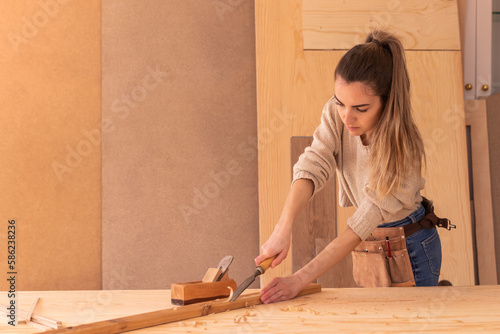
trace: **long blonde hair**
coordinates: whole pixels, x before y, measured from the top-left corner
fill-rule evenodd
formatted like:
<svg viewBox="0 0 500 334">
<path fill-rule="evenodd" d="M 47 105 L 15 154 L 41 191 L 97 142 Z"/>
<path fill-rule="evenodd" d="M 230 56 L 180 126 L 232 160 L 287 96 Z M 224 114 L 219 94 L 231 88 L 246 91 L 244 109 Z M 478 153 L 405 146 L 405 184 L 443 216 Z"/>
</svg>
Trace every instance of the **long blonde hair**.
<svg viewBox="0 0 500 334">
<path fill-rule="evenodd" d="M 383 197 L 402 187 L 405 179 L 416 170 L 421 174 L 425 157 L 424 145 L 419 131 L 413 119 L 410 97 L 410 83 L 406 65 L 404 49 L 400 41 L 393 35 L 384 31 L 377 30 L 370 33 L 363 44 L 356 45 L 344 55 L 337 66 L 335 73 L 335 78 L 340 77 L 348 83 L 361 82 L 371 87 L 374 93 L 382 98 L 383 108 L 379 119 L 375 127 L 372 139 L 372 147 L 370 159 L 370 180 L 369 187 L 375 191 L 379 197 Z"/>
</svg>

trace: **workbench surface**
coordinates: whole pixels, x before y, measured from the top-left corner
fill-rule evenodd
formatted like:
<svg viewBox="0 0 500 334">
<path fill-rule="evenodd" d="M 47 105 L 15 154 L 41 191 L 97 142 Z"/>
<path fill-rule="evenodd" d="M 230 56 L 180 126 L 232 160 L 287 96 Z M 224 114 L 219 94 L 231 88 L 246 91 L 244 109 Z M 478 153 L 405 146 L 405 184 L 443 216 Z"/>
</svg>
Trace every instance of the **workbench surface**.
<svg viewBox="0 0 500 334">
<path fill-rule="evenodd" d="M 342 333 L 409 332 L 469 332 L 473 333 L 500 332 L 500 286 L 472 286 L 461 287 L 376 288 L 370 289 L 355 288 L 325 289 L 321 292 L 278 303 L 234 310 L 159 326 L 133 331 L 129 333 L 327 333 L 338 332 Z M 62 321 L 64 326 L 71 326 L 164 309 L 171 307 L 169 290 L 150 290 L 106 291 L 66 291 L 18 292 L 17 308 L 28 310 L 35 296 L 40 298 L 34 312 L 39 315 Z M 16 327 L 9 326 L 4 322 L 0 327 L 0 333 L 38 333 L 42 331 L 24 324 Z M 0 304 L 8 304 L 7 293 L 1 293 Z M 252 293 L 258 290 L 247 290 Z"/>
</svg>

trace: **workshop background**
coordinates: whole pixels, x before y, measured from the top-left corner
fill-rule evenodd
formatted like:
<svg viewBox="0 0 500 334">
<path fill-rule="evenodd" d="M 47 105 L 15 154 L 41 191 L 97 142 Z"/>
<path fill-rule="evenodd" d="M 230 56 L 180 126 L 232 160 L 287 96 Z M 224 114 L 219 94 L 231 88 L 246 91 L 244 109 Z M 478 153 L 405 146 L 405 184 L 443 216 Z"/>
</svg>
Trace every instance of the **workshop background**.
<svg viewBox="0 0 500 334">
<path fill-rule="evenodd" d="M 415 117 L 425 139 L 428 158 L 425 195 L 435 201 L 438 215 L 450 218 L 458 229 L 440 232 L 444 251 L 442 280 L 445 285 L 497 284 L 500 273 L 500 141 L 492 135 L 499 118 L 499 97 L 465 101 L 462 71 L 466 0 L 451 1 L 367 0 L 348 1 L 304 0 L 271 1 L 261 0 L 191 0 L 187 1 L 137 0 L 53 0 L 27 1 L 5 0 L 0 3 L 0 50 L 0 157 L 0 244 L 6 245 L 8 219 L 17 220 L 17 290 L 168 289 L 171 283 L 200 280 L 208 267 L 214 267 L 226 254 L 235 256 L 228 275 L 239 283 L 254 269 L 254 260 L 278 218 L 291 182 L 291 166 L 319 123 L 322 106 L 333 93 L 333 69 L 345 50 L 360 42 L 371 27 L 385 27 L 397 32 L 403 39 L 411 78 Z M 261 278 L 264 283 L 272 277 L 290 274 L 313 256 L 343 229 L 352 210 L 337 206 L 335 179 L 330 185 L 311 204 L 295 226 L 291 254 L 284 263 Z M 323 287 L 353 287 L 349 258 L 321 278 Z M 7 264 L 7 250 L 0 251 L 0 263 Z M 0 289 L 8 288 L 4 279 Z M 333 203 L 326 208 L 321 202 Z"/>
</svg>

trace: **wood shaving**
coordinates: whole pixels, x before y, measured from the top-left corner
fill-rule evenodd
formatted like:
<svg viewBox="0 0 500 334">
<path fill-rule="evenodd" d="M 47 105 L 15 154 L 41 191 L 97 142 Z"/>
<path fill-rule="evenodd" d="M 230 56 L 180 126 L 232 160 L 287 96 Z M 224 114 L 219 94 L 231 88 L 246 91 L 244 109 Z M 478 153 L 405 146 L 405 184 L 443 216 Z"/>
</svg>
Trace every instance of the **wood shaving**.
<svg viewBox="0 0 500 334">
<path fill-rule="evenodd" d="M 300 312 L 304 310 L 302 309 L 304 308 L 300 307 L 307 304 L 303 303 L 301 304 L 291 305 L 284 308 L 279 308 L 280 310 L 285 312 L 292 311 L 296 311 Z"/>
<path fill-rule="evenodd" d="M 184 322 L 180 322 L 179 321 L 178 326 L 182 327 L 186 327 L 186 324 Z"/>
<path fill-rule="evenodd" d="M 173 307 L 173 309 L 175 312 L 178 308 L 177 307 Z"/>
<path fill-rule="evenodd" d="M 240 323 L 242 321 L 246 323 L 247 321 L 247 317 L 253 317 L 257 315 L 256 313 L 251 313 L 247 310 L 244 315 L 238 315 L 233 319 L 234 323 Z"/>
<path fill-rule="evenodd" d="M 308 307 L 307 312 L 311 313 L 315 315 L 319 315 L 320 313 L 320 312 L 313 310 L 315 309 L 309 308 Z"/>
<path fill-rule="evenodd" d="M 206 322 L 197 320 L 195 322 L 194 320 L 193 327 L 195 327 L 205 325 L 206 325 Z"/>
<path fill-rule="evenodd" d="M 227 287 L 230 291 L 230 295 L 228 297 L 224 302 L 229 302 L 231 299 L 233 295 L 233 291 L 232 287 L 228 286 Z"/>
</svg>

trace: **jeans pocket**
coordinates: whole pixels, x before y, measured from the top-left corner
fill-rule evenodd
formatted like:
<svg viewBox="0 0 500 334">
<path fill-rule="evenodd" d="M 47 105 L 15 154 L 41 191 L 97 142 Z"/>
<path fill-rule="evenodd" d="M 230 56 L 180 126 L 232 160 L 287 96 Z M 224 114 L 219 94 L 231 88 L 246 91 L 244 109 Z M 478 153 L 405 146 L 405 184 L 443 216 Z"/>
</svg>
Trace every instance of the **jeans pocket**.
<svg viewBox="0 0 500 334">
<path fill-rule="evenodd" d="M 440 270 L 442 262 L 442 254 L 440 238 L 436 228 L 434 228 L 434 232 L 426 239 L 422 243 L 425 253 L 428 259 L 431 272 L 438 277 L 440 274 Z"/>
</svg>

